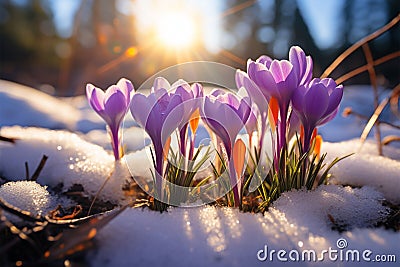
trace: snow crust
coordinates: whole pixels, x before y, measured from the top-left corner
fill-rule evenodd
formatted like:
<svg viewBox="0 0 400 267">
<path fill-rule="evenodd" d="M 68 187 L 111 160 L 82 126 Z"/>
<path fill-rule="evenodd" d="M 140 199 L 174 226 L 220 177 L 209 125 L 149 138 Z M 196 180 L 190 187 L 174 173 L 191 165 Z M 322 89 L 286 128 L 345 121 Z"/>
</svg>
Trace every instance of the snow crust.
<svg viewBox="0 0 400 267">
<path fill-rule="evenodd" d="M 265 214 L 257 214 L 243 213 L 236 209 L 207 206 L 195 208 L 172 208 L 166 213 L 161 214 L 147 210 L 135 209 L 128 209 L 115 219 L 99 233 L 97 250 L 89 253 L 87 258 L 92 266 L 267 266 L 337 266 L 342 263 L 346 266 L 359 265 L 355 262 L 333 262 L 328 260 L 317 262 L 280 262 L 275 258 L 273 262 L 268 261 L 262 262 L 257 259 L 257 252 L 266 245 L 271 249 L 299 250 L 312 249 L 318 253 L 330 247 L 338 249 L 336 243 L 339 238 L 344 238 L 348 243 L 348 249 L 370 249 L 375 254 L 395 254 L 399 258 L 400 234 L 380 229 L 369 229 L 373 221 L 380 218 L 386 213 L 386 209 L 380 204 L 381 194 L 371 188 L 354 189 L 333 185 L 327 185 L 310 192 L 294 191 L 283 194 Z M 345 223 L 358 228 L 340 234 L 331 230 L 332 224 L 327 214 Z"/>
<path fill-rule="evenodd" d="M 30 212 L 35 215 L 44 215 L 53 208 L 55 208 L 56 198 L 50 195 L 50 193 L 46 190 L 47 186 L 42 186 L 34 181 L 19 181 L 15 182 L 9 182 L 5 184 L 0 187 L 0 197 L 7 202 L 12 205 L 20 209 Z"/>
<path fill-rule="evenodd" d="M 0 171 L 3 176 L 12 180 L 21 180 L 25 175 L 25 170 L 24 163 L 27 162 L 32 173 L 35 170 L 44 154 L 49 157 L 38 179 L 39 184 L 55 187 L 62 183 L 62 191 L 66 191 L 76 184 L 82 185 L 86 193 L 94 197 L 107 178 L 108 180 L 104 188 L 101 192 L 99 196 L 101 200 L 108 200 L 117 203 L 124 198 L 122 191 L 122 187 L 127 179 L 129 179 L 130 174 L 124 160 L 115 163 L 113 156 L 101 147 L 85 141 L 76 134 L 65 131 L 58 131 L 36 128 L 23 128 L 18 126 L 2 128 L 1 135 L 18 139 L 15 144 L 0 142 Z"/>
<path fill-rule="evenodd" d="M 75 108 L 56 98 L 34 89 L 15 83 L 3 80 L 0 80 L 0 126 L 9 126 L 17 124 L 23 126 L 33 126 L 57 129 L 65 129 L 76 130 L 76 122 L 81 119 L 81 112 Z"/>
<path fill-rule="evenodd" d="M 394 203 L 399 204 L 400 200 L 400 149 L 391 147 L 384 147 L 384 153 L 385 157 L 378 155 L 376 144 L 372 141 L 368 141 L 361 146 L 360 142 L 356 139 L 337 143 L 323 143 L 322 150 L 327 153 L 327 162 L 336 157 L 341 157 L 355 152 L 355 154 L 341 161 L 331 169 L 332 177 L 332 182 L 342 184 L 348 184 L 356 186 L 361 186 L 366 185 L 371 186 L 383 193 L 386 199 Z"/>
</svg>

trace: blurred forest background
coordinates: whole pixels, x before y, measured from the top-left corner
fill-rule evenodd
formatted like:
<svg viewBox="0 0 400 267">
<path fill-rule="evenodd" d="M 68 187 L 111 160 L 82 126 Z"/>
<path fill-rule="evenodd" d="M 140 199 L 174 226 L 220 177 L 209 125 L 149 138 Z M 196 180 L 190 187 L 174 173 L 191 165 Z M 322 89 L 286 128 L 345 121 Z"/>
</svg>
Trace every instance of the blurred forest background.
<svg viewBox="0 0 400 267">
<path fill-rule="evenodd" d="M 162 1 L 113 0 L 0 0 L 0 78 L 25 84 L 59 96 L 82 94 L 86 83 L 91 82 L 103 88 L 115 83 L 122 76 L 132 80 L 137 87 L 150 76 L 166 67 L 182 62 L 197 60 L 215 61 L 245 70 L 248 57 L 255 59 L 262 54 L 285 58 L 291 45 L 299 45 L 314 58 L 315 75 L 319 75 L 338 55 L 356 41 L 378 29 L 400 13 L 400 0 L 337 0 L 332 7 L 325 3 L 333 1 L 303 0 L 270 0 L 248 1 L 229 0 L 217 1 L 166 1 L 169 7 L 187 13 L 196 24 L 193 28 L 195 35 L 190 45 L 174 48 L 153 37 L 158 29 L 147 25 L 152 22 L 163 25 L 168 7 L 154 8 Z M 396 26 L 370 43 L 370 48 L 375 59 L 400 49 L 400 28 Z M 400 62 L 398 57 L 377 67 L 378 81 L 382 87 L 392 88 L 400 82 Z M 335 78 L 366 63 L 364 54 L 359 50 L 344 62 L 333 74 Z M 369 83 L 368 73 L 363 73 L 345 83 Z M 182 19 L 176 28 L 187 26 L 189 21 Z M 332 18 L 329 25 L 322 20 Z"/>
</svg>

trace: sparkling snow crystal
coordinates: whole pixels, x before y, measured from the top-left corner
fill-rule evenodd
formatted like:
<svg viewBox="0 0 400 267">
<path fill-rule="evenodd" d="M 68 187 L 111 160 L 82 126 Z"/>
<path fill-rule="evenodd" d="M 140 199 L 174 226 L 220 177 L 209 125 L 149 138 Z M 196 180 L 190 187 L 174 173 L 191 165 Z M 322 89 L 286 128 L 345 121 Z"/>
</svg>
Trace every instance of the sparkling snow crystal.
<svg viewBox="0 0 400 267">
<path fill-rule="evenodd" d="M 9 182 L 5 184 L 0 187 L 0 197 L 7 202 L 15 207 L 25 211 L 28 211 L 36 215 L 44 215 L 53 208 L 54 208 L 55 198 L 51 196 L 49 192 L 47 191 L 46 186 L 42 186 L 34 181 L 19 181 L 15 182 Z"/>
</svg>

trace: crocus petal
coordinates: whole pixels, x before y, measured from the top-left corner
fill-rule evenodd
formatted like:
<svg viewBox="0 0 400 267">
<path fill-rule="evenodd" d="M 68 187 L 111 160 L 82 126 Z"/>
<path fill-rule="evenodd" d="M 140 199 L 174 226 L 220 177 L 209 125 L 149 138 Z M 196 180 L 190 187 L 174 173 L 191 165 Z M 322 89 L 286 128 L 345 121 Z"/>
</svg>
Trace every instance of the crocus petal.
<svg viewBox="0 0 400 267">
<path fill-rule="evenodd" d="M 239 87 L 239 89 L 243 87 L 244 87 L 244 79 L 246 78 L 247 74 L 246 72 L 245 74 L 245 72 L 238 69 L 237 70 L 235 74 L 235 82 L 238 89 Z"/>
<path fill-rule="evenodd" d="M 278 99 L 281 105 L 288 105 L 294 91 L 297 87 L 297 77 L 290 62 L 286 60 L 282 60 L 280 61 L 274 60 L 271 64 L 270 70 L 272 74 L 277 85 L 277 89 L 278 93 L 275 97 Z"/>
<path fill-rule="evenodd" d="M 133 85 L 130 81 L 125 78 L 121 78 L 118 82 L 117 85 L 118 89 L 119 87 L 121 91 L 125 96 L 126 100 L 126 106 L 130 106 L 129 105 L 131 98 L 131 94 L 134 90 L 134 86 Z"/>
<path fill-rule="evenodd" d="M 289 52 L 289 60 L 293 66 L 296 74 L 299 85 L 303 85 L 309 82 L 312 78 L 313 64 L 312 60 L 310 56 L 306 56 L 304 52 L 301 48 L 297 46 L 292 46 Z"/>
<path fill-rule="evenodd" d="M 182 103 L 182 98 L 178 95 L 173 95 L 171 98 L 167 108 L 165 111 L 165 117 L 163 118 L 162 127 L 162 142 L 164 143 L 166 140 L 177 127 L 180 123 L 184 114 L 184 106 Z"/>
<path fill-rule="evenodd" d="M 217 136 L 219 136 L 224 143 L 225 146 L 228 146 L 228 156 L 230 156 L 231 139 L 227 129 L 225 127 L 226 120 L 225 113 L 225 105 L 219 102 L 215 99 L 211 99 L 210 97 L 206 97 L 204 101 L 202 109 L 200 110 L 201 116 L 204 120 L 204 121 Z"/>
<path fill-rule="evenodd" d="M 313 62 L 311 56 L 307 56 L 306 59 L 306 66 L 307 66 L 304 74 L 302 79 L 298 81 L 300 82 L 300 85 L 305 84 L 306 84 L 311 81 L 313 73 Z"/>
<path fill-rule="evenodd" d="M 127 108 L 124 104 L 126 103 L 126 99 L 124 94 L 119 91 L 117 91 L 111 95 L 106 101 L 104 105 L 105 106 L 105 110 L 108 115 L 112 120 L 111 124 L 109 125 L 115 124 L 116 127 L 120 127 L 119 126 L 126 112 Z"/>
<path fill-rule="evenodd" d="M 185 80 L 181 79 L 178 80 L 172 84 L 170 88 L 173 90 L 175 90 L 175 93 L 182 93 L 183 98 L 181 99 L 184 101 L 190 98 L 193 98 L 193 93 L 190 86 Z"/>
<path fill-rule="evenodd" d="M 252 64 L 256 62 L 251 59 L 249 59 L 248 58 L 247 63 L 246 67 L 247 65 L 246 70 L 248 74 L 249 72 L 249 68 L 250 64 Z"/>
<path fill-rule="evenodd" d="M 289 54 L 289 60 L 290 62 L 293 66 L 295 72 L 299 80 L 301 80 L 303 76 L 306 69 L 307 60 L 304 52 L 300 47 L 296 46 L 292 46 L 290 49 Z"/>
<path fill-rule="evenodd" d="M 317 122 L 317 125 L 322 125 L 330 121 L 335 118 L 339 110 L 339 105 L 334 111 L 327 116 L 322 118 L 321 119 L 321 120 Z"/>
<path fill-rule="evenodd" d="M 280 82 L 285 81 L 288 76 L 292 71 L 293 70 L 293 66 L 290 62 L 286 60 L 282 60 L 278 61 L 279 60 L 273 60 L 271 64 L 270 70 L 273 76 L 275 82 Z"/>
<path fill-rule="evenodd" d="M 114 85 L 110 86 L 105 92 L 104 97 L 104 103 L 113 95 L 117 93 L 117 92 L 121 93 L 123 98 L 125 99 L 125 96 L 116 85 Z M 125 101 L 121 101 L 122 105 L 124 105 Z"/>
<path fill-rule="evenodd" d="M 276 82 L 273 76 L 269 70 L 263 65 L 258 63 L 252 62 L 250 62 L 248 70 L 248 74 L 251 80 L 253 80 L 257 86 L 261 88 L 263 95 L 264 93 L 265 98 L 268 98 L 272 96 L 276 97 L 280 97 L 279 92 L 276 85 Z"/>
<path fill-rule="evenodd" d="M 264 55 L 261 55 L 256 61 L 256 62 L 264 65 L 268 68 L 270 68 L 270 66 L 273 60 L 268 56 Z"/>
<path fill-rule="evenodd" d="M 230 93 L 224 92 L 223 94 L 219 94 L 217 97 L 217 99 L 219 102 L 228 104 L 231 108 L 237 109 L 239 107 L 240 103 L 236 96 Z"/>
<path fill-rule="evenodd" d="M 322 117 L 326 110 L 328 106 L 329 100 L 329 96 L 325 86 L 322 84 L 316 84 L 310 88 L 307 92 L 304 97 L 304 106 L 303 108 L 305 115 L 309 121 L 315 123 Z"/>
<path fill-rule="evenodd" d="M 261 90 L 248 76 L 245 72 L 238 70 L 236 73 L 235 77 L 236 83 L 238 88 L 244 87 L 250 97 L 257 106 L 261 114 L 267 113 L 266 112 L 268 108 L 268 101 L 264 94 L 263 94 Z"/>
<path fill-rule="evenodd" d="M 194 98 L 194 95 L 189 84 L 185 82 L 184 83 L 180 83 L 177 87 L 174 87 L 175 84 L 172 85 L 171 88 L 176 88 L 175 93 L 176 94 L 180 95 L 182 99 L 182 101 L 188 101 Z"/>
<path fill-rule="evenodd" d="M 104 101 L 105 95 L 104 97 L 104 92 L 98 88 L 90 84 L 88 84 L 87 87 L 87 93 L 91 92 L 90 93 L 90 96 L 88 96 L 89 102 L 92 107 L 95 111 L 99 113 L 99 112 L 104 111 Z"/>
<path fill-rule="evenodd" d="M 148 96 L 151 97 L 152 97 L 157 100 L 153 103 L 157 103 L 157 107 L 158 106 L 162 109 L 160 110 L 165 110 L 167 107 L 170 100 L 170 95 L 166 89 L 162 88 L 159 89 Z"/>
<path fill-rule="evenodd" d="M 203 88 L 201 84 L 199 83 L 194 83 L 193 85 L 192 83 L 191 89 L 193 93 L 195 98 L 198 98 L 203 97 Z"/>
<path fill-rule="evenodd" d="M 301 86 L 296 90 L 295 90 L 292 96 L 292 104 L 295 110 L 296 110 L 300 113 L 304 113 L 304 106 L 305 106 L 304 102 L 304 98 L 307 91 L 307 89 L 305 86 Z"/>
<path fill-rule="evenodd" d="M 170 90 L 170 85 L 168 81 L 165 78 L 161 77 L 157 77 L 154 81 L 152 89 L 153 92 L 155 92 L 160 89 Z"/>
<path fill-rule="evenodd" d="M 92 93 L 95 87 L 93 84 L 88 83 L 86 86 L 86 95 L 89 100 L 90 100 L 91 96 L 92 98 Z"/>
<path fill-rule="evenodd" d="M 250 98 L 246 97 L 240 100 L 240 104 L 238 108 L 236 113 L 241 120 L 244 125 L 246 123 L 251 112 L 251 103 Z"/>
<path fill-rule="evenodd" d="M 251 136 L 253 132 L 257 129 L 257 115 L 256 115 L 258 111 L 256 107 L 254 106 L 253 106 L 248 119 L 245 125 L 247 133 Z"/>
<path fill-rule="evenodd" d="M 337 87 L 335 87 L 329 97 L 329 102 L 328 107 L 324 115 L 325 116 L 327 116 L 333 112 L 339 105 L 343 96 L 343 86 L 341 85 Z"/>
<path fill-rule="evenodd" d="M 337 87 L 337 85 L 335 81 L 333 79 L 329 78 L 324 78 L 320 80 L 318 80 L 318 82 L 323 84 L 326 86 L 324 87 L 330 88 L 332 89 Z"/>
<path fill-rule="evenodd" d="M 130 108 L 131 113 L 135 121 L 143 128 L 145 128 L 147 119 L 148 119 L 153 103 L 146 96 L 140 93 L 137 93 L 133 95 L 131 103 Z"/>
<path fill-rule="evenodd" d="M 216 96 L 222 95 L 226 93 L 227 92 L 223 90 L 218 88 L 214 88 L 211 92 L 210 95 L 213 96 L 218 97 Z"/>
</svg>

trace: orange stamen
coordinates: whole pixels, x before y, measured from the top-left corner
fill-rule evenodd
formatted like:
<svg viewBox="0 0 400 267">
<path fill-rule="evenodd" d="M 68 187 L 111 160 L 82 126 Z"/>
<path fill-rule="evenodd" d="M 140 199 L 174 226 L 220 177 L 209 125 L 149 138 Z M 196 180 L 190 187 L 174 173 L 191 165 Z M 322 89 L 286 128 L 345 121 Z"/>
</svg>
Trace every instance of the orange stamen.
<svg viewBox="0 0 400 267">
<path fill-rule="evenodd" d="M 316 127 L 313 131 L 312 136 L 310 142 L 312 144 L 317 135 L 318 131 Z"/>
<path fill-rule="evenodd" d="M 315 156 L 316 154 L 319 160 L 320 157 L 321 148 L 323 141 L 323 140 L 322 136 L 318 135 L 315 138 L 315 142 L 314 150 L 313 152 Z"/>
<path fill-rule="evenodd" d="M 304 143 L 304 129 L 303 125 L 300 125 L 300 140 L 303 145 Z"/>
<path fill-rule="evenodd" d="M 235 142 L 233 152 L 233 158 L 235 170 L 238 177 L 239 179 L 242 175 L 242 172 L 244 168 L 246 149 L 246 147 L 244 143 L 241 139 L 239 139 Z"/>
<path fill-rule="evenodd" d="M 170 147 L 171 139 L 171 137 L 169 137 L 166 142 L 164 146 L 163 152 L 164 160 L 164 161 L 167 160 L 168 155 Z"/>
<path fill-rule="evenodd" d="M 192 133 L 194 134 L 197 130 L 199 123 L 200 116 L 199 109 L 196 109 L 193 113 L 191 117 L 189 122 Z"/>
<path fill-rule="evenodd" d="M 269 106 L 271 110 L 275 124 L 276 125 L 278 121 L 279 106 L 278 101 L 276 98 L 272 97 L 271 98 L 269 104 Z"/>
</svg>

